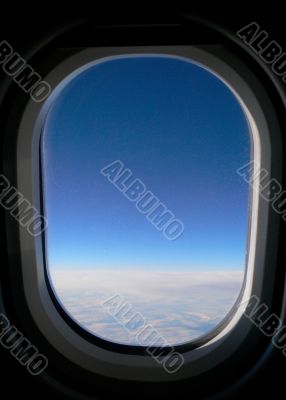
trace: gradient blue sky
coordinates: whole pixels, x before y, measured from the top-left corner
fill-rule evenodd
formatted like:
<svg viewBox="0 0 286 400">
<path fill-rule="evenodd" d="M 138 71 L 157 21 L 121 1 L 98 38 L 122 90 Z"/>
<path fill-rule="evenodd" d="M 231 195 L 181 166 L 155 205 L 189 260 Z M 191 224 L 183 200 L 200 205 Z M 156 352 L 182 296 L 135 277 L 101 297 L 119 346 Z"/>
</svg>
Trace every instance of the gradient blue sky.
<svg viewBox="0 0 286 400">
<path fill-rule="evenodd" d="M 248 124 L 239 103 L 225 84 L 207 70 L 191 63 L 179 59 L 147 56 L 141 57 L 114 59 L 89 68 L 74 79 L 63 89 L 49 111 L 42 138 L 43 170 L 46 214 L 48 218 L 47 243 L 48 262 L 51 269 L 90 268 L 138 268 L 173 271 L 184 270 L 243 269 L 245 261 L 248 209 L 248 186 L 236 173 L 236 169 L 249 161 L 250 153 L 250 142 Z M 147 221 L 127 199 L 100 173 L 100 169 L 118 158 L 131 170 L 135 178 L 140 178 L 145 184 L 185 225 L 185 231 L 177 241 L 169 241 Z"/>
</svg>

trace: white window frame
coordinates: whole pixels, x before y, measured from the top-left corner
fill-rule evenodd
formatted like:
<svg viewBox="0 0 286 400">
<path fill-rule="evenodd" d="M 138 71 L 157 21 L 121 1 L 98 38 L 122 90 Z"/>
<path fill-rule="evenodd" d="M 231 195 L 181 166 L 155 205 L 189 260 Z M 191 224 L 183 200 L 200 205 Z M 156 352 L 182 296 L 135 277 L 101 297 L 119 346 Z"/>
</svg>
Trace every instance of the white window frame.
<svg viewBox="0 0 286 400">
<path fill-rule="evenodd" d="M 241 300 L 245 305 L 237 309 L 230 320 L 217 336 L 200 347 L 184 352 L 184 365 L 174 374 L 167 374 L 165 370 L 148 355 L 125 354 L 114 352 L 91 343 L 73 330 L 71 326 L 65 322 L 52 301 L 47 287 L 45 275 L 44 247 L 42 237 L 32 237 L 25 229 L 19 228 L 23 284 L 27 304 L 37 326 L 53 347 L 65 357 L 82 368 L 95 373 L 119 379 L 159 381 L 174 380 L 195 376 L 216 367 L 234 353 L 245 340 L 256 335 L 249 334 L 258 329 L 242 316 L 248 300 L 253 292 L 266 303 L 271 304 L 273 285 L 271 277 L 271 266 L 266 261 L 265 253 L 270 249 L 270 231 L 273 244 L 278 237 L 277 223 L 279 216 L 274 213 L 269 203 L 260 198 L 258 192 L 252 190 L 252 201 L 249 219 L 249 249 L 244 288 Z M 57 65 L 44 78 L 54 89 L 48 99 L 43 103 L 28 102 L 22 116 L 18 131 L 17 150 L 17 182 L 19 191 L 29 198 L 38 210 L 41 206 L 41 195 L 39 145 L 42 130 L 48 110 L 58 94 L 69 81 L 88 67 L 114 57 L 155 56 L 170 56 L 199 64 L 214 73 L 228 85 L 243 107 L 250 125 L 252 136 L 253 158 L 260 167 L 265 169 L 270 173 L 270 177 L 279 180 L 280 176 L 279 167 L 274 173 L 271 161 L 274 153 L 277 165 L 281 165 L 280 135 L 279 126 L 275 116 L 275 111 L 262 86 L 248 67 L 221 46 L 163 46 L 100 48 L 89 48 L 80 50 Z M 265 279 L 267 279 L 268 290 L 264 291 Z M 275 258 L 276 250 L 275 245 L 271 249 Z"/>
</svg>

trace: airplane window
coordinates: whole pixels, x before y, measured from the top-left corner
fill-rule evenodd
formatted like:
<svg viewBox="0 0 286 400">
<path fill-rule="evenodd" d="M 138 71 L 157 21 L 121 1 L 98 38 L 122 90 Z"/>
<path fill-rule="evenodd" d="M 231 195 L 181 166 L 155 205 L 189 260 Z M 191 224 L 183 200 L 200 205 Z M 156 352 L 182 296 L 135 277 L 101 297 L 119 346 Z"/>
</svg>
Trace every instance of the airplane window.
<svg viewBox="0 0 286 400">
<path fill-rule="evenodd" d="M 87 66 L 69 79 L 56 96 L 48 112 L 41 136 L 41 154 L 44 210 L 49 223 L 45 234 L 47 271 L 55 296 L 70 318 L 87 331 L 110 342 L 145 347 L 146 342 L 140 332 L 147 326 L 159 335 L 162 344 L 176 345 L 196 340 L 213 331 L 231 311 L 243 287 L 246 264 L 249 204 L 249 187 L 236 171 L 251 160 L 251 143 L 248 122 L 238 98 L 222 79 L 204 67 L 187 59 L 172 56 L 144 54 L 109 58 Z"/>
</svg>

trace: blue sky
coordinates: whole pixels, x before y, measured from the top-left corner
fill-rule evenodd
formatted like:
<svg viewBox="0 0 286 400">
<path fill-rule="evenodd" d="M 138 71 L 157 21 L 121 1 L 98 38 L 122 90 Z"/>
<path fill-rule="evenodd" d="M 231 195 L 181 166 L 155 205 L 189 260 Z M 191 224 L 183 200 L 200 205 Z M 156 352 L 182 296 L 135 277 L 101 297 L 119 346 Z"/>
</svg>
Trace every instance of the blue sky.
<svg viewBox="0 0 286 400">
<path fill-rule="evenodd" d="M 48 218 L 47 243 L 48 263 L 51 270 L 90 268 L 141 269 L 167 271 L 189 270 L 244 269 L 248 208 L 248 186 L 235 170 L 250 160 L 250 140 L 247 122 L 239 103 L 225 84 L 207 70 L 188 62 L 174 58 L 152 57 L 145 56 L 110 60 L 89 68 L 74 79 L 63 89 L 50 109 L 42 136 L 43 168 L 46 213 Z M 131 169 L 135 178 L 140 178 L 149 189 L 184 223 L 185 231 L 177 241 L 169 241 L 142 216 L 136 209 L 100 172 L 103 167 L 118 159 Z"/>
</svg>

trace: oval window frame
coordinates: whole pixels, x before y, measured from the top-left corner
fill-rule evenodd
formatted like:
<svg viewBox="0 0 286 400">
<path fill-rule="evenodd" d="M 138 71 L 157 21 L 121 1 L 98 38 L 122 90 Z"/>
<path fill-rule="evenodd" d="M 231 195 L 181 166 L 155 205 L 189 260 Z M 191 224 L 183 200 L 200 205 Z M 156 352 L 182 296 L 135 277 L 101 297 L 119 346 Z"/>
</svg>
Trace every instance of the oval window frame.
<svg viewBox="0 0 286 400">
<path fill-rule="evenodd" d="M 253 328 L 242 319 L 243 307 L 238 310 L 219 333 L 205 343 L 201 343 L 196 347 L 177 349 L 184 354 L 185 363 L 181 370 L 171 377 L 149 357 L 128 351 L 123 353 L 91 343 L 76 332 L 63 318 L 50 296 L 46 278 L 44 260 L 44 243 L 41 238 L 33 238 L 24 230 L 19 230 L 24 288 L 28 306 L 38 326 L 45 334 L 54 347 L 72 361 L 84 368 L 99 374 L 108 365 L 108 376 L 125 379 L 144 380 L 143 376 L 151 376 L 151 380 L 179 379 L 187 375 L 197 375 L 202 368 L 201 361 L 207 355 L 209 360 L 203 369 L 212 368 L 232 353 Z M 263 104 L 256 94 L 261 94 L 262 87 L 246 66 L 236 59 L 225 49 L 220 46 L 161 46 L 163 47 L 92 48 L 80 51 L 58 65 L 44 79 L 59 90 L 62 82 L 76 70 L 83 68 L 92 60 L 128 54 L 164 54 L 191 59 L 193 63 L 198 63 L 216 73 L 233 87 L 248 111 L 257 129 L 254 147 L 254 159 L 274 177 L 279 180 L 279 170 L 272 174 L 271 163 L 271 154 L 275 151 L 277 164 L 279 159 L 279 128 L 272 105 L 266 95 L 263 96 Z M 23 114 L 19 129 L 17 148 L 17 178 L 19 191 L 31 198 L 36 208 L 41 209 L 41 180 L 39 166 L 39 139 L 47 111 L 56 92 L 56 90 L 43 105 L 30 101 Z M 265 250 L 268 242 L 269 220 L 272 226 L 277 217 L 271 212 L 269 204 L 262 203 L 254 191 L 252 197 L 249 255 L 246 283 L 241 301 L 249 297 L 254 290 L 256 295 L 263 292 L 263 277 L 266 273 L 265 266 Z M 233 333 L 239 331 L 239 339 Z M 269 122 L 272 118 L 271 133 Z M 224 345 L 224 352 L 219 350 Z M 268 110 L 266 119 L 266 105 Z"/>
</svg>

